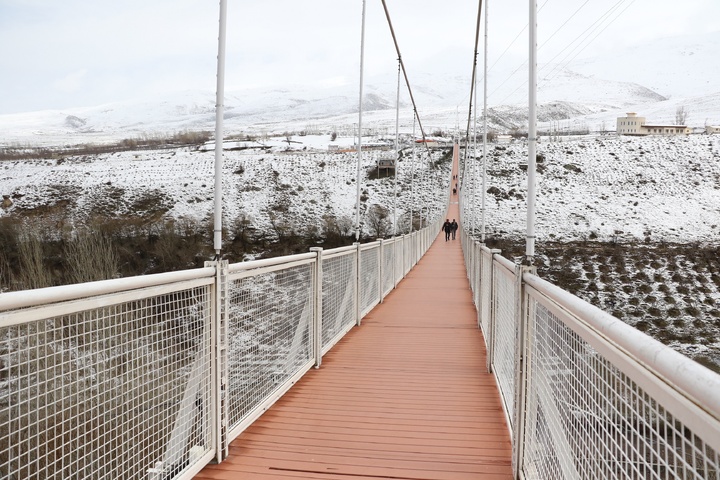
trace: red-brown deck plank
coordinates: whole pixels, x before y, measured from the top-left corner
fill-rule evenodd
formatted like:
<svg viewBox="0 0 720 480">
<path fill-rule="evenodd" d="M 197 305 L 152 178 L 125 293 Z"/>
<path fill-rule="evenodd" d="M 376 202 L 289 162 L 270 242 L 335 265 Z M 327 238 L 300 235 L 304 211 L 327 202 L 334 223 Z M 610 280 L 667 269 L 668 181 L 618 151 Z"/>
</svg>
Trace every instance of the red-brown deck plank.
<svg viewBox="0 0 720 480">
<path fill-rule="evenodd" d="M 442 233 L 418 264 L 389 296 L 364 318 L 361 326 L 350 331 L 324 358 L 320 369 L 310 371 L 285 395 L 231 444 L 229 458 L 219 465 L 209 465 L 194 478 L 201 480 L 222 480 L 315 479 L 334 480 L 423 479 L 452 480 L 469 479 L 512 480 L 510 437 L 494 379 L 486 372 L 484 339 L 477 325 L 459 240 L 446 242 Z M 457 204 L 452 202 L 447 215 L 459 220 Z"/>
</svg>

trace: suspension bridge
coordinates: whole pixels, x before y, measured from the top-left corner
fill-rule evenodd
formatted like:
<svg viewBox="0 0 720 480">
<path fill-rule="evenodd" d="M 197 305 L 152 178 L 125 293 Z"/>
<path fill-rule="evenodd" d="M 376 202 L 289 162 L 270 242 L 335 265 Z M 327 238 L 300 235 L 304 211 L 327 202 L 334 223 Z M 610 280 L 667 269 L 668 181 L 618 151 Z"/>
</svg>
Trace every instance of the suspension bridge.
<svg viewBox="0 0 720 480">
<path fill-rule="evenodd" d="M 477 174 L 459 170 L 459 147 L 455 146 L 446 215 L 422 230 L 370 243 L 234 264 L 216 258 L 198 269 L 1 294 L 0 299 L 0 480 L 88 479 L 213 480 L 298 478 L 319 479 L 694 479 L 720 479 L 720 376 L 578 298 L 537 277 L 532 262 L 513 262 L 478 241 L 467 229 L 468 209 L 452 190 L 455 176 L 477 182 Z M 217 94 L 216 171 L 222 156 L 224 24 L 222 0 Z M 221 181 L 216 176 L 215 249 L 221 251 Z M 439 233 L 445 217 L 461 220 L 457 239 L 446 240 Z M 531 99 L 528 174 L 534 171 L 534 111 Z M 529 204 L 528 257 L 533 257 L 532 208 Z M 531 177 L 527 202 L 534 202 Z M 393 32 L 400 67 L 402 58 Z"/>
<path fill-rule="evenodd" d="M 445 242 L 444 235 L 438 235 L 424 256 L 386 298 L 363 318 L 361 327 L 352 330 L 323 359 L 320 369 L 310 371 L 256 422 L 231 443 L 229 461 L 207 467 L 195 479 L 282 477 L 321 478 L 469 478 L 512 479 L 510 438 L 496 385 L 486 369 L 486 352 L 467 278 L 459 238 Z M 448 209 L 447 217 L 460 218 L 456 200 Z"/>
<path fill-rule="evenodd" d="M 531 268 L 516 264 L 474 240 L 462 226 L 456 240 L 444 241 L 441 218 L 425 229 L 388 240 L 236 264 L 213 260 L 200 269 L 1 294 L 0 317 L 2 375 L 0 386 L 0 479 L 247 479 L 251 478 L 404 479 L 525 478 L 720 479 L 720 377 L 622 322 L 535 276 Z M 448 217 L 460 218 L 457 198 L 448 191 Z"/>
</svg>

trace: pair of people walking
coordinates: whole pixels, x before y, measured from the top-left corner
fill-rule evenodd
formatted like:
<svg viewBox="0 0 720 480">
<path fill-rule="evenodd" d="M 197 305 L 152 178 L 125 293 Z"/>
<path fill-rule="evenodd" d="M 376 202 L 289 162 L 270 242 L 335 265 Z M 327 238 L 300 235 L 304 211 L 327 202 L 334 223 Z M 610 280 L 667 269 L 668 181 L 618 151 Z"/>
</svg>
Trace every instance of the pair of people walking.
<svg viewBox="0 0 720 480">
<path fill-rule="evenodd" d="M 451 235 L 453 240 L 455 240 L 456 234 L 457 228 L 458 230 L 458 225 L 455 219 L 451 222 L 447 218 L 443 225 L 442 229 L 445 233 L 445 241 L 450 240 Z"/>
</svg>

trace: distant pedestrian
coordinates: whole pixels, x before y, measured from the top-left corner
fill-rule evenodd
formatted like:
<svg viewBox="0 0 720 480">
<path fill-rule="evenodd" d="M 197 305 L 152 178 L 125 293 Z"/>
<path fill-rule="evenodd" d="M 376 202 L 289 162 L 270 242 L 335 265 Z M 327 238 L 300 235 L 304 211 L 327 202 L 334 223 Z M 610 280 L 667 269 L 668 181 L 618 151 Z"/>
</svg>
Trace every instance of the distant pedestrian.
<svg viewBox="0 0 720 480">
<path fill-rule="evenodd" d="M 443 225 L 442 229 L 445 233 L 445 241 L 446 241 L 450 240 L 450 236 L 453 231 L 452 228 L 452 223 L 447 218 Z"/>
<path fill-rule="evenodd" d="M 457 193 L 457 189 L 455 188 L 453 188 L 453 195 L 456 195 Z"/>
<path fill-rule="evenodd" d="M 451 224 L 452 240 L 455 240 L 456 234 L 456 232 L 458 228 L 458 224 L 454 218 Z"/>
</svg>

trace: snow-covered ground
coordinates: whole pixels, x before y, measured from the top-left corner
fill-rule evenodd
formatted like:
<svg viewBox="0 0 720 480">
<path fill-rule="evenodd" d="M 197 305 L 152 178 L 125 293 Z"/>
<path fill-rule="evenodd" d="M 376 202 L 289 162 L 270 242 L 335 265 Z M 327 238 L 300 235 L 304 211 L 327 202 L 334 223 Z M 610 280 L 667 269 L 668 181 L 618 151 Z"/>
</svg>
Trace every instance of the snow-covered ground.
<svg viewBox="0 0 720 480">
<path fill-rule="evenodd" d="M 564 141 L 552 142 L 544 137 L 536 150 L 545 159 L 538 163 L 537 234 L 539 241 L 563 241 L 588 239 L 611 240 L 643 240 L 679 242 L 720 242 L 720 136 L 696 135 L 684 137 L 621 137 L 610 135 L 593 137 L 564 137 Z M 523 142 L 506 145 L 490 145 L 488 153 L 487 201 L 486 218 L 489 233 L 521 235 L 525 232 L 527 175 L 521 166 L 527 166 L 527 145 Z M 480 205 L 480 187 L 475 190 L 475 204 Z M 469 164 L 465 179 L 474 175 L 473 166 Z M 465 194 L 473 191 L 469 181 Z"/>
<path fill-rule="evenodd" d="M 4 200 L 0 215 L 46 216 L 50 210 L 81 225 L 96 215 L 123 216 L 165 214 L 169 218 L 203 220 L 212 214 L 214 194 L 214 146 L 209 145 L 203 148 L 181 148 L 61 157 L 39 160 L 7 161 L 0 163 L 0 193 Z M 247 142 L 229 142 L 225 146 L 222 177 L 224 222 L 231 222 L 241 217 L 247 219 L 257 228 L 270 231 L 275 216 L 299 229 L 320 224 L 323 217 L 354 218 L 356 199 L 357 155 L 353 152 L 328 153 L 328 144 L 351 148 L 353 139 L 339 138 L 333 143 L 328 134 L 287 137 Z M 398 199 L 396 203 L 398 220 L 413 208 L 415 217 L 422 206 L 440 215 L 446 197 L 437 194 L 449 183 L 449 164 L 438 170 L 430 169 L 426 152 L 417 147 L 415 161 L 409 146 L 398 167 Z M 395 187 L 393 178 L 365 179 L 381 152 L 373 150 L 363 154 L 361 196 L 365 207 L 377 204 L 393 210 L 392 192 Z M 433 155 L 434 162 L 443 152 L 438 149 Z M 61 211 L 49 207 L 62 205 Z"/>
<path fill-rule="evenodd" d="M 537 236 L 540 258 L 549 263 L 548 279 L 571 276 L 574 293 L 693 357 L 706 357 L 720 365 L 720 349 L 715 320 L 720 300 L 712 267 L 690 258 L 680 263 L 652 247 L 663 243 L 720 245 L 720 136 L 694 135 L 683 137 L 624 137 L 608 136 L 565 137 L 554 143 L 544 137 L 538 147 Z M 213 144 L 198 148 L 182 148 L 57 157 L 39 160 L 7 161 L 0 163 L 0 194 L 3 198 L 0 215 L 28 218 L 63 218 L 78 226 L 97 216 L 188 218 L 199 222 L 209 218 L 213 205 Z M 307 135 L 226 142 L 223 169 L 224 225 L 243 220 L 272 238 L 279 223 L 300 233 L 322 228 L 329 217 L 350 227 L 354 222 L 357 162 L 352 137 L 338 137 L 334 142 L 329 135 Z M 527 147 L 524 140 L 509 144 L 490 144 L 488 150 L 486 215 L 489 237 L 522 238 L 525 232 L 527 183 Z M 405 144 L 398 170 L 397 217 L 400 231 L 406 231 L 408 211 L 443 215 L 449 179 L 448 162 L 433 170 L 424 151 L 417 148 L 414 162 L 411 148 Z M 392 219 L 394 178 L 369 179 L 378 156 L 392 152 L 368 149 L 363 157 L 361 195 L 365 233 L 373 236 L 365 210 L 374 205 L 386 206 Z M 620 245 L 640 245 L 638 259 L 612 253 L 584 252 L 548 260 L 550 253 L 542 244 L 577 240 L 620 241 Z M 476 215 L 480 216 L 480 183 L 473 181 L 481 163 L 469 161 L 461 179 L 468 214 L 474 198 Z M 433 151 L 433 162 L 448 154 L 448 148 Z M 328 153 L 328 145 L 337 145 L 341 151 Z M 369 145 L 383 140 L 366 138 L 362 143 Z"/>
<path fill-rule="evenodd" d="M 537 151 L 545 159 L 538 164 L 537 236 L 540 241 L 651 239 L 675 242 L 720 242 L 720 136 L 696 135 L 685 137 L 623 137 L 611 136 L 568 138 L 555 143 L 543 138 Z M 211 145 L 203 149 L 182 148 L 5 162 L 0 163 L 0 194 L 5 199 L 0 215 L 30 215 L 62 203 L 68 216 L 81 222 L 98 213 L 122 215 L 135 214 L 142 199 L 157 196 L 156 207 L 174 218 L 204 219 L 212 212 L 214 189 L 214 155 Z M 342 137 L 331 143 L 329 135 L 308 135 L 241 143 L 227 143 L 223 171 L 224 216 L 228 222 L 243 215 L 259 226 L 268 226 L 268 211 L 286 211 L 300 227 L 326 216 L 353 217 L 356 195 L 356 154 L 352 152 L 328 153 L 328 144 L 352 149 L 352 138 Z M 505 145 L 489 145 L 486 207 L 487 232 L 522 236 L 525 228 L 527 147 L 523 141 Z M 413 162 L 409 147 L 399 165 L 398 218 L 411 206 L 416 212 L 437 193 L 438 178 L 431 183 L 423 150 L 417 149 L 417 162 Z M 393 179 L 366 180 L 361 192 L 368 205 L 379 204 L 392 208 Z M 465 195 L 474 192 L 476 205 L 480 205 L 480 182 L 472 189 L 473 163 L 469 162 L 462 181 Z M 367 150 L 363 159 L 363 175 L 374 165 L 380 152 Z M 414 180 L 411 197 L 410 176 L 414 168 Z"/>
</svg>

